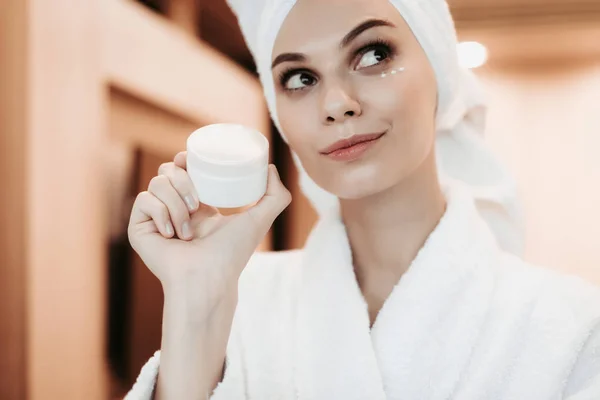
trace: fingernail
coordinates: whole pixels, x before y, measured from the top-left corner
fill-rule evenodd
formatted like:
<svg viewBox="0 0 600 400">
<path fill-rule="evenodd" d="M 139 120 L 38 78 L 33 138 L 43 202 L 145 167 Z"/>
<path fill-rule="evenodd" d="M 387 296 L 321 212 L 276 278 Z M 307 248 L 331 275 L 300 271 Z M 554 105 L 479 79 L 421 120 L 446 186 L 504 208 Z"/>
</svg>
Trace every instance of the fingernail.
<svg viewBox="0 0 600 400">
<path fill-rule="evenodd" d="M 190 212 L 196 209 L 196 203 L 193 197 L 194 196 L 188 195 L 186 196 L 185 196 L 184 200 Z"/>
<path fill-rule="evenodd" d="M 174 229 L 172 224 L 169 220 L 166 225 L 166 232 L 168 236 L 172 236 L 174 233 Z"/>
<path fill-rule="evenodd" d="M 182 226 L 182 233 L 185 239 L 186 238 L 191 238 L 192 236 L 191 228 L 190 225 L 189 221 L 185 221 Z"/>
</svg>

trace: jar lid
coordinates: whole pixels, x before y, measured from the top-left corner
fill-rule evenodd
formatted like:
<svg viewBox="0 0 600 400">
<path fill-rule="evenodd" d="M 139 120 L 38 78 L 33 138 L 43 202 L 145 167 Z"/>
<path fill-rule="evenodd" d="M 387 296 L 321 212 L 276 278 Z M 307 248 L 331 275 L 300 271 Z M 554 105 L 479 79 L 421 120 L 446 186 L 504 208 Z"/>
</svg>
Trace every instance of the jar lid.
<svg viewBox="0 0 600 400">
<path fill-rule="evenodd" d="M 203 174 L 216 175 L 225 178 L 235 178 L 252 174 L 263 171 L 268 164 L 269 154 L 269 143 L 266 137 L 258 131 L 243 125 L 227 123 L 221 123 L 205 126 L 195 131 L 187 138 L 187 150 L 188 166 Z"/>
</svg>

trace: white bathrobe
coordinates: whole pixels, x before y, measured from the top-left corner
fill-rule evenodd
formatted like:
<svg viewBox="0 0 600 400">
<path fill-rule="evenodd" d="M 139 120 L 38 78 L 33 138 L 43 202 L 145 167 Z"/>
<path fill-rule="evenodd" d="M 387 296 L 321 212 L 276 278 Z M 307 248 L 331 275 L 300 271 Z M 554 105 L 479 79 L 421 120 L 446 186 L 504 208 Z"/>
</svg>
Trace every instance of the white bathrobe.
<svg viewBox="0 0 600 400">
<path fill-rule="evenodd" d="M 354 275 L 350 250 L 344 226 L 337 216 L 320 218 L 302 251 L 255 254 L 239 280 L 239 299 L 227 351 L 227 366 L 224 378 L 211 396 L 211 400 L 333 400 L 449 400 L 509 400 L 600 400 L 600 289 L 579 279 L 529 265 L 500 250 L 493 235 L 478 213 L 468 192 L 460 187 L 445 188 L 448 206 L 445 214 L 385 303 L 371 330 L 367 307 Z M 155 385 L 160 355 L 158 351 L 144 368 L 126 400 L 150 400 Z"/>
</svg>

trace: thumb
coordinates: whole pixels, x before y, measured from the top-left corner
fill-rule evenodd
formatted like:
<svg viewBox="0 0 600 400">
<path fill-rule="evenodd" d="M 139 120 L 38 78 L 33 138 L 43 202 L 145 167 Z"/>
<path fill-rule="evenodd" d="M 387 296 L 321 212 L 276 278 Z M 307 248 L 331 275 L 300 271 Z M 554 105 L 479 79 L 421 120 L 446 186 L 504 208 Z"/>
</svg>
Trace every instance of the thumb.
<svg viewBox="0 0 600 400">
<path fill-rule="evenodd" d="M 265 194 L 257 204 L 249 209 L 247 211 L 256 222 L 264 223 L 268 224 L 268 229 L 275 219 L 291 202 L 291 194 L 281 181 L 279 174 L 276 168 L 273 164 L 269 165 L 267 188 Z"/>
</svg>

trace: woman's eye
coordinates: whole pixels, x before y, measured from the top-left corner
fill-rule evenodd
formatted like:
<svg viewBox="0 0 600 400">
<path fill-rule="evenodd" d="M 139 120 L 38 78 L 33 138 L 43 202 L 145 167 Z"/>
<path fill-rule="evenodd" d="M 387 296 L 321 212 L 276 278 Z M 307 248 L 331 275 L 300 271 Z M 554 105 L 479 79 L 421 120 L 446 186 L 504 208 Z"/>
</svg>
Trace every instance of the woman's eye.
<svg viewBox="0 0 600 400">
<path fill-rule="evenodd" d="M 372 66 L 377 64 L 384 60 L 388 57 L 388 53 L 382 49 L 371 49 L 363 54 L 356 69 Z"/>
<path fill-rule="evenodd" d="M 291 76 L 286 82 L 285 87 L 288 90 L 294 90 L 301 89 L 306 86 L 309 86 L 313 84 L 314 78 L 309 75 L 305 73 L 298 73 Z"/>
</svg>

